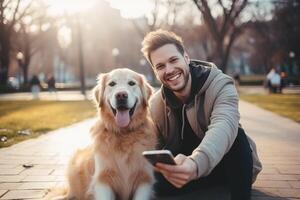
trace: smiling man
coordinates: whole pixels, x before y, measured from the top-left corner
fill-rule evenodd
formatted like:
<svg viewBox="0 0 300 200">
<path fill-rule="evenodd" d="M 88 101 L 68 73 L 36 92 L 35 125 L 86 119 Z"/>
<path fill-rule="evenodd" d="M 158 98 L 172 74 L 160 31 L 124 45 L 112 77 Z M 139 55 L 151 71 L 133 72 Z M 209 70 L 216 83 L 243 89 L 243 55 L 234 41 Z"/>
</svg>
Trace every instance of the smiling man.
<svg viewBox="0 0 300 200">
<path fill-rule="evenodd" d="M 159 139 L 158 149 L 168 149 L 174 154 L 177 165 L 169 165 L 161 163 L 156 164 L 155 168 L 158 173 L 156 175 L 157 181 L 155 189 L 158 196 L 175 195 L 196 189 L 221 184 L 229 188 L 232 200 L 249 200 L 251 195 L 251 186 L 261 168 L 261 164 L 258 160 L 254 143 L 239 126 L 238 95 L 232 79 L 223 73 L 212 63 L 190 59 L 184 47 L 182 39 L 175 33 L 163 30 L 157 30 L 147 34 L 142 43 L 142 52 L 151 65 L 157 78 L 161 81 L 162 87 L 156 92 L 151 100 L 151 113 L 157 128 Z"/>
</svg>

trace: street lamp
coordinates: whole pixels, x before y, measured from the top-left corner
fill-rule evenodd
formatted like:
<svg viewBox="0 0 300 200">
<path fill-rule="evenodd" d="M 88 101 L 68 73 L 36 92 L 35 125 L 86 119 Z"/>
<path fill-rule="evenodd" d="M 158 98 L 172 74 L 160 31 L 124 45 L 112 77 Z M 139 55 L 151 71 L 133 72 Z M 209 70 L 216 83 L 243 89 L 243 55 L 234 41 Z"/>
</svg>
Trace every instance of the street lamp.
<svg viewBox="0 0 300 200">
<path fill-rule="evenodd" d="M 112 53 L 114 65 L 113 67 L 117 67 L 118 63 L 118 57 L 120 54 L 120 52 L 118 48 L 113 48 L 112 51 Z"/>
<path fill-rule="evenodd" d="M 293 59 L 295 57 L 295 53 L 292 51 L 289 52 L 289 57 Z"/>
<path fill-rule="evenodd" d="M 21 71 L 23 70 L 24 60 L 23 62 L 24 56 L 22 52 L 18 52 L 16 57 L 18 62 L 19 70 L 18 69 L 19 73 L 18 76 L 19 86 L 21 83 Z"/>
</svg>

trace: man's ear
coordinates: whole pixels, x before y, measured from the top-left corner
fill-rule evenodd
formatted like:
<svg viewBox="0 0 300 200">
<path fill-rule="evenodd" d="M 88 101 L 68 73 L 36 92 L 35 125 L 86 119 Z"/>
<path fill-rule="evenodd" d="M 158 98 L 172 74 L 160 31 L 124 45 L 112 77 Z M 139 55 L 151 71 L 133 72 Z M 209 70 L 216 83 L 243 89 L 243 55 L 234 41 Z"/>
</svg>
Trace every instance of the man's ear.
<svg viewBox="0 0 300 200">
<path fill-rule="evenodd" d="M 187 64 L 190 64 L 190 60 L 189 55 L 185 52 L 184 51 L 184 55 L 183 55 L 185 60 Z"/>
<path fill-rule="evenodd" d="M 143 98 L 143 104 L 146 106 L 148 106 L 148 101 L 150 97 L 153 93 L 154 91 L 153 87 L 149 84 L 146 78 L 142 75 L 140 77 L 140 81 L 141 87 Z"/>
<path fill-rule="evenodd" d="M 106 79 L 107 74 L 106 73 L 102 73 L 98 75 L 97 81 L 97 85 L 94 87 L 93 92 L 94 96 L 94 100 L 98 106 L 99 107 L 101 107 L 102 106 L 104 101 L 103 99 L 103 95 L 105 87 Z"/>
</svg>

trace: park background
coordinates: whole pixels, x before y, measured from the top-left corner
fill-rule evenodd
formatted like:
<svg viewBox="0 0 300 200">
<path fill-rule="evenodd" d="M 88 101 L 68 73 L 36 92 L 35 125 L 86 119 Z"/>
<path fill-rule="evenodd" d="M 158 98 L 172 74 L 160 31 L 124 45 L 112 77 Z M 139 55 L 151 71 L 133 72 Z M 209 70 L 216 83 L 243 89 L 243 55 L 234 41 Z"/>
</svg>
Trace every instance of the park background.
<svg viewBox="0 0 300 200">
<path fill-rule="evenodd" d="M 214 62 L 224 72 L 230 75 L 237 73 L 241 75 L 242 84 L 261 84 L 267 72 L 273 67 L 277 68 L 282 74 L 286 80 L 287 85 L 299 85 L 300 66 L 300 30 L 299 26 L 300 16 L 300 3 L 296 0 L 215 0 L 210 1 L 202 0 L 113 0 L 92 0 L 88 1 L 76 0 L 1 0 L 0 5 L 0 92 L 21 91 L 28 91 L 28 84 L 31 77 L 36 74 L 43 83 L 49 75 L 54 75 L 58 88 L 63 89 L 72 88 L 91 88 L 96 83 L 96 75 L 102 72 L 106 72 L 117 67 L 128 67 L 146 75 L 150 82 L 157 83 L 150 67 L 140 52 L 142 39 L 147 32 L 160 28 L 174 31 L 183 37 L 188 52 L 192 58 Z"/>
<path fill-rule="evenodd" d="M 300 141 L 299 128 L 300 114 L 300 2 L 295 0 L 90 0 L 0 0 L 0 199 L 13 199 L 19 197 L 37 199 L 45 194 L 44 190 L 57 183 L 64 181 L 63 171 L 72 150 L 86 143 L 86 132 L 92 124 L 90 120 L 77 124 L 77 122 L 96 116 L 96 109 L 91 100 L 91 89 L 95 86 L 97 75 L 120 67 L 127 67 L 143 74 L 156 89 L 160 84 L 155 78 L 150 65 L 146 61 L 141 52 L 141 42 L 146 33 L 160 28 L 173 31 L 181 35 L 191 58 L 214 62 L 224 72 L 232 77 L 239 75 L 241 80 L 237 85 L 241 100 L 241 121 L 248 133 L 256 139 L 264 167 L 263 172 L 256 184 L 260 191 L 253 191 L 257 199 L 300 199 L 300 165 L 298 145 Z M 284 83 L 282 93 L 270 94 L 266 87 L 266 76 L 271 68 L 277 68 Z M 42 90 L 38 99 L 34 99 L 30 92 L 30 80 L 36 74 L 41 82 Z M 47 78 L 54 75 L 57 89 L 53 92 L 48 91 Z M 264 109 L 259 109 L 252 103 Z"/>
</svg>

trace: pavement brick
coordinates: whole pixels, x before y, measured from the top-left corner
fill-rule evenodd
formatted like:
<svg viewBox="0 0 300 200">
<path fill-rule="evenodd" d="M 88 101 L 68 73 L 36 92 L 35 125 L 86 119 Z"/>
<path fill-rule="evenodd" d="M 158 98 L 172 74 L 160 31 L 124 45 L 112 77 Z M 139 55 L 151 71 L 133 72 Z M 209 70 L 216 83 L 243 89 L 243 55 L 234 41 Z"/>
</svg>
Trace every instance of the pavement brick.
<svg viewBox="0 0 300 200">
<path fill-rule="evenodd" d="M 38 198 L 42 199 L 46 192 L 42 190 L 14 190 L 7 192 L 5 195 L 0 198 L 2 200 L 19 199 L 30 199 L 34 198 L 34 199 Z"/>
<path fill-rule="evenodd" d="M 16 183 L 0 183 L 0 190 L 8 190 L 17 189 L 23 184 L 20 182 Z"/>
<path fill-rule="evenodd" d="M 16 168 L 20 166 L 19 164 L 15 164 L 11 165 L 10 163 L 10 165 L 6 164 L 0 164 L 0 171 L 4 169 L 12 169 Z"/>
<path fill-rule="evenodd" d="M 278 174 L 280 175 L 276 174 L 262 174 L 258 176 L 257 180 L 265 180 L 276 181 L 280 180 L 285 181 L 296 181 L 298 180 L 296 176 L 294 175 L 284 175 Z"/>
<path fill-rule="evenodd" d="M 275 175 L 279 174 L 278 170 L 274 167 L 263 167 L 262 172 L 260 173 L 265 174 L 277 174 Z"/>
<path fill-rule="evenodd" d="M 25 176 L 27 177 L 23 178 L 22 182 L 46 182 L 57 181 L 57 176 L 34 176 L 28 175 L 30 176 Z"/>
<path fill-rule="evenodd" d="M 58 183 L 54 182 L 26 182 L 24 183 L 17 188 L 20 189 L 29 189 L 27 190 L 36 189 L 47 189 L 52 187 L 56 185 Z"/>
<path fill-rule="evenodd" d="M 300 181 L 289 181 L 289 184 L 293 187 L 291 188 L 296 188 L 300 189 Z"/>
<path fill-rule="evenodd" d="M 280 167 L 278 169 L 281 174 L 296 174 L 300 175 L 300 164 L 299 166 L 293 165 L 294 166 Z"/>
<path fill-rule="evenodd" d="M 262 188 L 291 188 L 291 185 L 286 181 L 273 181 L 257 180 L 254 184 L 255 187 Z"/>
<path fill-rule="evenodd" d="M 278 189 L 278 194 L 282 197 L 296 198 L 300 198 L 300 190 L 298 189 Z"/>
<path fill-rule="evenodd" d="M 45 175 L 50 175 L 53 170 L 54 169 L 26 169 L 28 170 L 24 170 L 21 174 L 22 175 L 38 175 L 36 176 Z"/>
<path fill-rule="evenodd" d="M 35 167 L 33 168 L 38 169 L 62 169 L 60 170 L 65 169 L 66 165 L 62 165 L 54 164 L 55 165 L 51 164 L 37 164 L 33 166 Z"/>
<path fill-rule="evenodd" d="M 49 164 L 50 165 L 57 164 L 58 160 L 56 159 L 51 159 L 53 158 L 43 159 L 45 158 L 42 159 L 38 158 L 31 161 L 32 164 Z"/>
<path fill-rule="evenodd" d="M 55 169 L 51 174 L 51 175 L 55 175 L 62 176 L 66 174 L 66 173 L 65 169 Z"/>
<path fill-rule="evenodd" d="M 24 176 L 14 175 L 0 175 L 0 178 L 1 182 L 19 182 L 23 180 L 24 178 Z"/>
<path fill-rule="evenodd" d="M 18 168 L 8 169 L 4 169 L 0 170 L 0 175 L 17 175 L 21 173 L 21 172 L 25 170 L 25 169 L 21 167 L 16 167 Z"/>
</svg>

